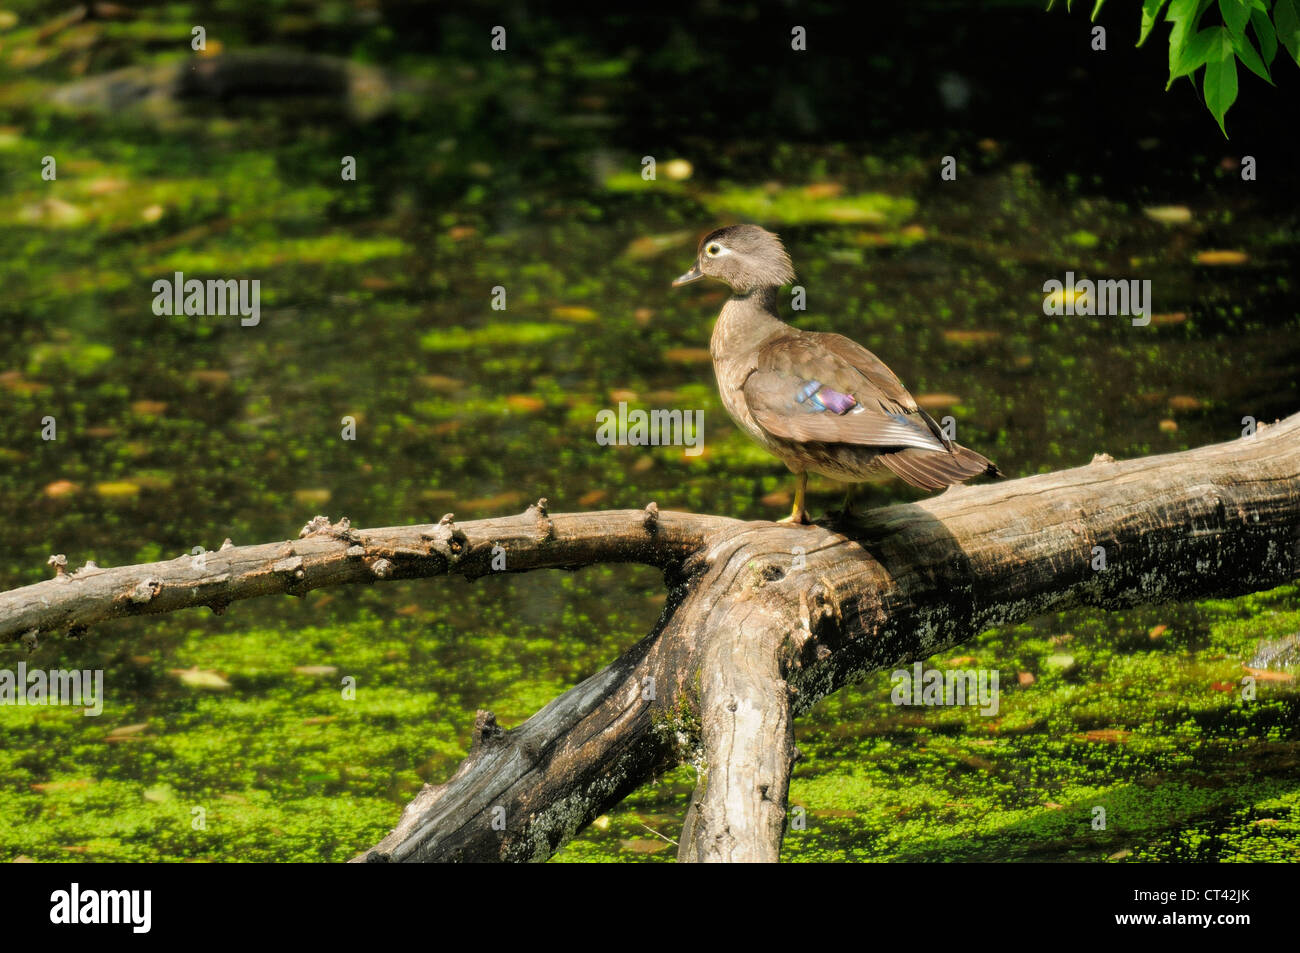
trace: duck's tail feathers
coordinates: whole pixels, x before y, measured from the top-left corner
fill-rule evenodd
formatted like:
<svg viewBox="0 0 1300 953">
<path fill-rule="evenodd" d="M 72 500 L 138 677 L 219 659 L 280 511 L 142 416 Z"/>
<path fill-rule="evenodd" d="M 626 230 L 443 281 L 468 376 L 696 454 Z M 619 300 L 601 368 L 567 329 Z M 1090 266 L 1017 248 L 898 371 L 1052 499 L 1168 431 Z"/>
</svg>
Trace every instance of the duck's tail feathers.
<svg viewBox="0 0 1300 953">
<path fill-rule="evenodd" d="M 953 484 L 960 483 L 979 475 L 999 477 L 1005 476 L 991 461 L 979 454 L 962 446 L 954 444 L 951 451 L 926 450 L 913 448 L 883 453 L 879 458 L 882 464 L 908 483 L 924 490 L 937 490 Z"/>
</svg>

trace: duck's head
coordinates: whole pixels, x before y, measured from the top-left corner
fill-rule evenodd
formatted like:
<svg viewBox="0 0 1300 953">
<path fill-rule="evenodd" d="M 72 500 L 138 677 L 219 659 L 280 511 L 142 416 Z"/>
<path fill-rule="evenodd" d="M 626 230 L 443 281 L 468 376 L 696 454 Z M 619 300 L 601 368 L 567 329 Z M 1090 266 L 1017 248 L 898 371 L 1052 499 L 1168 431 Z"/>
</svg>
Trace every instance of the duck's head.
<svg viewBox="0 0 1300 953">
<path fill-rule="evenodd" d="M 795 276 L 790 258 L 777 235 L 755 225 L 737 225 L 714 230 L 700 242 L 696 261 L 692 269 L 672 282 L 675 287 L 706 277 L 714 278 L 728 284 L 737 294 L 748 294 L 765 287 L 776 287 L 792 282 Z"/>
</svg>

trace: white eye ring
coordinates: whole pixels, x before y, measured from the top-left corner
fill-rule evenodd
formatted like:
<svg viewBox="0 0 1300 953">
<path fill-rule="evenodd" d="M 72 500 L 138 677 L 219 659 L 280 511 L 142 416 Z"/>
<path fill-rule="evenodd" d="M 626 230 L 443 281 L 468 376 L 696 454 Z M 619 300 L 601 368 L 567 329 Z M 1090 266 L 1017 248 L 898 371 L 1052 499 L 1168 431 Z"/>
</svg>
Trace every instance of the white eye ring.
<svg viewBox="0 0 1300 953">
<path fill-rule="evenodd" d="M 716 257 L 722 253 L 722 247 L 717 243 L 712 243 L 704 249 L 709 257 Z"/>
</svg>

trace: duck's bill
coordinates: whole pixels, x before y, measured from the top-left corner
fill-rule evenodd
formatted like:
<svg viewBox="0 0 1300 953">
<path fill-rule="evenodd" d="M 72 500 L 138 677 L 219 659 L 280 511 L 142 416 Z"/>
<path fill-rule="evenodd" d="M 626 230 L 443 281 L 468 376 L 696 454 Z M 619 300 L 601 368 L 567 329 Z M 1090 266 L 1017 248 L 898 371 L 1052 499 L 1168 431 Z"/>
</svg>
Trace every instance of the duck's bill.
<svg viewBox="0 0 1300 953">
<path fill-rule="evenodd" d="M 673 288 L 704 278 L 705 276 L 700 269 L 697 263 L 692 269 L 675 279 L 672 283 Z"/>
</svg>

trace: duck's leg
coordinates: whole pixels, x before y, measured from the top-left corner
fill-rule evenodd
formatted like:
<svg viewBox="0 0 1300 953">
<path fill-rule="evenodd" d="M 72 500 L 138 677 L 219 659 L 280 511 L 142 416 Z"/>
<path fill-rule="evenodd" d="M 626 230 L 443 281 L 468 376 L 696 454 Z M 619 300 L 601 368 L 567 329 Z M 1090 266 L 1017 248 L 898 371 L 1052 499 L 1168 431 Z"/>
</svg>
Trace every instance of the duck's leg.
<svg viewBox="0 0 1300 953">
<path fill-rule="evenodd" d="M 851 519 L 853 515 L 853 510 L 852 506 L 857 486 L 855 483 L 849 483 L 846 488 L 845 494 L 840 513 L 840 516 L 845 519 Z"/>
<path fill-rule="evenodd" d="M 790 516 L 780 521 L 801 524 L 809 524 L 809 520 L 805 506 L 806 487 L 808 478 L 807 471 L 798 472 L 794 503 L 792 511 Z"/>
</svg>

